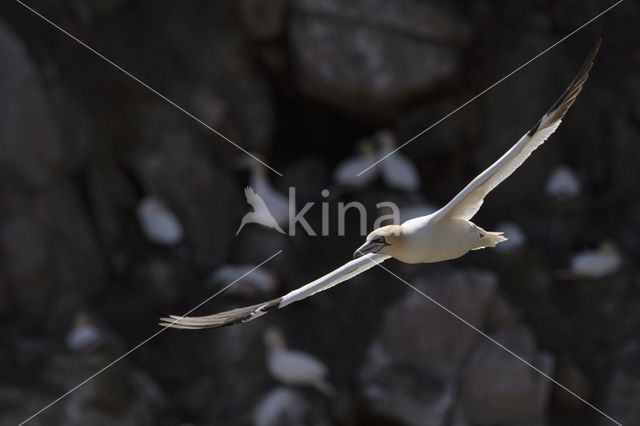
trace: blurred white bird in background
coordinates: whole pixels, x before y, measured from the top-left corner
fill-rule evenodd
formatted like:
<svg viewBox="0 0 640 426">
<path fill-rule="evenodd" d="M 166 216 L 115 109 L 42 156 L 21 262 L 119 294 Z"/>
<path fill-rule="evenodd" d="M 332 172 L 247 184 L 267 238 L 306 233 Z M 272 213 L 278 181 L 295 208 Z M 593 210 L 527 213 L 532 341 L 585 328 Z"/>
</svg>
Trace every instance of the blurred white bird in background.
<svg viewBox="0 0 640 426">
<path fill-rule="evenodd" d="M 379 164 L 382 174 L 383 179 L 388 187 L 409 192 L 415 192 L 421 187 L 420 176 L 417 169 L 408 157 L 398 150 Z M 381 144 L 381 148 L 378 154 L 378 158 L 383 158 L 397 148 L 397 140 L 395 134 L 388 130 L 382 130 L 375 134 L 376 140 Z M 373 169 L 364 172 L 363 175 L 373 172 Z M 362 169 L 357 173 L 361 173 Z"/>
<path fill-rule="evenodd" d="M 501 232 L 488 232 L 471 222 L 483 203 L 486 196 L 525 162 L 528 157 L 553 134 L 576 99 L 587 79 L 600 45 L 598 40 L 575 78 L 561 96 L 530 130 L 523 135 L 502 157 L 475 178 L 446 205 L 435 213 L 411 219 L 399 225 L 388 225 L 375 230 L 368 235 L 365 242 L 354 254 L 355 259 L 327 274 L 281 297 L 261 303 L 205 316 L 191 317 L 172 315 L 161 319 L 160 325 L 168 327 L 191 329 L 218 327 L 249 321 L 330 288 L 355 276 L 392 257 L 406 263 L 432 263 L 458 258 L 469 251 L 495 246 L 506 239 Z"/>
<path fill-rule="evenodd" d="M 327 396 L 331 397 L 334 393 L 332 386 L 325 380 L 328 373 L 328 368 L 324 363 L 315 357 L 304 352 L 287 349 L 285 337 L 283 333 L 279 328 L 271 327 L 264 333 L 264 342 L 267 348 L 266 356 L 267 368 L 270 374 L 277 380 L 287 385 L 295 385 L 310 386 L 315 388 Z"/>
<path fill-rule="evenodd" d="M 269 426 L 298 425 L 303 424 L 304 417 L 308 410 L 308 403 L 294 390 L 283 387 L 277 387 L 272 390 L 262 399 L 254 410 L 253 421 L 254 426 Z"/>
<path fill-rule="evenodd" d="M 76 352 L 89 352 L 98 348 L 105 340 L 105 335 L 100 329 L 100 328 L 93 324 L 89 315 L 83 311 L 76 314 L 72 326 L 66 337 L 66 344 L 69 349 Z"/>
<path fill-rule="evenodd" d="M 396 152 L 381 163 L 379 167 L 374 167 L 361 174 L 361 172 L 371 166 L 377 161 L 396 149 L 396 137 L 390 130 L 381 130 L 373 136 L 378 149 L 370 139 L 363 139 L 358 142 L 357 149 L 359 153 L 340 162 L 334 171 L 333 176 L 337 184 L 358 189 L 362 188 L 370 183 L 381 173 L 384 182 L 388 187 L 414 193 L 420 186 L 420 176 L 416 168 L 410 160 L 401 152 Z"/>
<path fill-rule="evenodd" d="M 358 189 L 363 188 L 376 178 L 377 173 L 364 173 L 358 176 L 360 172 L 375 163 L 377 156 L 373 143 L 370 139 L 365 138 L 357 141 L 356 148 L 358 153 L 341 161 L 336 167 L 333 173 L 333 179 L 337 184 Z"/>
<path fill-rule="evenodd" d="M 184 233 L 183 228 L 178 218 L 170 209 L 163 200 L 154 195 L 147 195 L 138 203 L 137 210 L 137 216 L 142 229 L 148 240 L 156 244 L 168 246 L 173 246 L 179 244 L 184 237 Z"/>
<path fill-rule="evenodd" d="M 234 285 L 228 288 L 227 293 L 231 295 L 248 298 L 273 296 L 278 287 L 278 281 L 276 275 L 271 271 L 264 267 L 255 270 L 256 265 L 248 264 L 234 265 L 226 264 L 221 266 L 209 275 L 206 281 L 209 285 L 227 285 L 237 279 Z M 237 277 L 242 277 L 239 281 Z"/>
<path fill-rule="evenodd" d="M 546 183 L 546 191 L 548 195 L 555 199 L 567 199 L 574 198 L 580 195 L 582 187 L 580 181 L 574 171 L 567 166 L 561 165 L 552 172 Z"/>
<path fill-rule="evenodd" d="M 597 250 L 585 250 L 574 255 L 571 260 L 570 269 L 571 273 L 574 277 L 598 279 L 615 272 L 622 266 L 622 257 L 613 241 L 606 240 L 602 242 Z"/>
</svg>

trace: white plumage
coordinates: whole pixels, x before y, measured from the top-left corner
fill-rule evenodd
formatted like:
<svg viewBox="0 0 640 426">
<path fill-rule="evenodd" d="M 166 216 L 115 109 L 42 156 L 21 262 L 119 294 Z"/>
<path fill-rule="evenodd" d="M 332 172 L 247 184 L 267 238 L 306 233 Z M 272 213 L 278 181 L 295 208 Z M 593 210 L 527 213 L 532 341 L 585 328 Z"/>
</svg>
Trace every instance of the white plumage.
<svg viewBox="0 0 640 426">
<path fill-rule="evenodd" d="M 597 250 L 586 250 L 578 253 L 571 258 L 571 273 L 577 277 L 597 279 L 615 272 L 622 266 L 622 256 L 618 251 L 614 243 L 608 241 L 604 241 Z"/>
<path fill-rule="evenodd" d="M 409 192 L 415 192 L 421 187 L 420 176 L 416 168 L 409 158 L 399 151 L 397 151 L 380 163 L 383 179 L 387 186 Z M 397 146 L 397 141 L 395 136 L 390 130 L 382 130 L 375 135 L 381 146 L 378 157 L 383 158 L 392 152 Z M 370 173 L 374 170 L 370 170 L 362 174 Z M 363 170 L 362 168 L 358 173 Z"/>
<path fill-rule="evenodd" d="M 381 130 L 373 137 L 380 147 L 376 150 L 371 140 L 363 139 L 357 144 L 358 154 L 348 158 L 339 163 L 334 171 L 333 177 L 337 184 L 358 189 L 366 186 L 381 173 L 384 182 L 388 187 L 414 193 L 420 186 L 420 176 L 415 166 L 402 152 L 396 152 L 387 158 L 377 167 L 368 168 L 391 152 L 396 148 L 396 140 L 394 134 L 388 130 Z M 366 172 L 360 173 L 367 168 Z"/>
<path fill-rule="evenodd" d="M 259 403 L 254 411 L 253 420 L 254 426 L 276 426 L 301 424 L 308 409 L 308 404 L 298 393 L 291 389 L 283 387 L 277 387 L 269 392 Z"/>
<path fill-rule="evenodd" d="M 66 337 L 66 344 L 69 349 L 76 352 L 85 351 L 90 351 L 95 349 L 103 343 L 105 339 L 104 333 L 96 326 L 91 321 L 90 316 L 83 312 L 79 312 L 74 319 L 73 325 Z"/>
<path fill-rule="evenodd" d="M 554 199 L 574 198 L 580 195 L 582 186 L 580 181 L 574 171 L 567 166 L 562 165 L 554 170 L 547 181 L 546 186 L 546 192 Z"/>
<path fill-rule="evenodd" d="M 369 167 L 378 159 L 372 143 L 369 139 L 362 139 L 356 145 L 358 153 L 351 157 L 346 158 L 337 165 L 333 173 L 333 179 L 337 184 L 358 189 L 366 186 L 376 177 L 376 173 L 365 173 L 357 175 L 363 170 Z"/>
<path fill-rule="evenodd" d="M 305 352 L 287 349 L 284 335 L 281 330 L 273 327 L 267 330 L 265 334 L 264 339 L 267 349 L 266 358 L 268 371 L 277 380 L 287 385 L 295 385 L 312 386 L 328 396 L 332 395 L 333 389 L 326 379 L 328 372 L 327 366 L 321 361 L 315 357 Z"/>
<path fill-rule="evenodd" d="M 142 229 L 145 235 L 151 242 L 161 245 L 172 246 L 181 242 L 184 236 L 184 232 L 181 224 L 178 218 L 160 198 L 154 195 L 150 195 L 143 198 L 139 203 L 137 207 L 137 216 Z"/>
</svg>

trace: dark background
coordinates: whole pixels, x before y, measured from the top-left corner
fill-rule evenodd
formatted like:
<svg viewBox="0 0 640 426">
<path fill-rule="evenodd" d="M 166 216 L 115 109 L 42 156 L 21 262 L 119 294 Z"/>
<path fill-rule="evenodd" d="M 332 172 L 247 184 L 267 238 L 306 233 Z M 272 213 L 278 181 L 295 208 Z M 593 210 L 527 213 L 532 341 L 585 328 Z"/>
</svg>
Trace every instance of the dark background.
<svg viewBox="0 0 640 426">
<path fill-rule="evenodd" d="M 345 263 L 363 238 L 354 231 L 345 237 L 286 237 L 250 224 L 237 238 L 233 234 L 247 208 L 242 191 L 250 176 L 236 165 L 244 154 L 15 2 L 2 2 L 0 15 L 0 425 L 15 425 L 156 332 L 159 316 L 187 311 L 217 290 L 205 278 L 222 263 L 259 263 L 280 249 L 285 251 L 266 266 L 278 276 L 282 294 Z M 267 176 L 280 191 L 296 185 L 299 204 L 322 201 L 320 189 L 331 188 L 331 212 L 338 201 L 360 200 L 370 206 L 371 222 L 377 201 L 415 201 L 419 196 L 389 189 L 379 180 L 359 192 L 334 187 L 330 174 L 338 162 L 354 153 L 356 141 L 384 127 L 396 131 L 401 142 L 407 140 L 612 4 L 604 1 L 361 1 L 264 0 L 177 2 L 106 0 L 45 2 L 33 0 L 29 5 L 284 174 Z M 442 206 L 473 177 L 494 161 L 538 119 L 574 77 L 598 33 L 604 41 L 590 78 L 557 133 L 488 198 L 473 222 L 489 230 L 505 220 L 518 223 L 528 238 L 526 247 L 510 255 L 486 249 L 440 265 L 404 265 L 392 260 L 386 265 L 624 424 L 640 424 L 640 189 L 640 41 L 638 4 L 628 0 L 402 149 L 420 169 L 423 199 Z M 383 271 L 372 270 L 341 286 L 253 322 L 225 329 L 201 331 L 165 331 L 30 422 L 35 425 L 249 425 L 259 401 L 278 383 L 266 373 L 262 332 L 272 324 L 283 328 L 291 347 L 307 351 L 325 361 L 338 396 L 332 401 L 311 389 L 294 388 L 299 416 L 274 425 L 601 425 L 614 424 L 463 325 Z M 156 246 L 145 239 L 135 215 L 137 202 L 146 194 L 159 194 L 179 217 L 187 234 L 179 248 Z M 597 280 L 558 278 L 575 253 L 607 239 L 614 241 L 624 260 L 620 271 Z M 559 203 L 546 196 L 544 183 L 559 164 L 572 166 L 583 184 L 582 196 Z M 104 342 L 92 350 L 72 351 L 64 342 L 81 312 L 103 333 Z M 222 294 L 197 311 L 202 314 L 258 302 Z M 377 346 L 388 354 L 386 365 L 371 360 Z M 318 204 L 308 216 L 319 229 Z"/>
</svg>

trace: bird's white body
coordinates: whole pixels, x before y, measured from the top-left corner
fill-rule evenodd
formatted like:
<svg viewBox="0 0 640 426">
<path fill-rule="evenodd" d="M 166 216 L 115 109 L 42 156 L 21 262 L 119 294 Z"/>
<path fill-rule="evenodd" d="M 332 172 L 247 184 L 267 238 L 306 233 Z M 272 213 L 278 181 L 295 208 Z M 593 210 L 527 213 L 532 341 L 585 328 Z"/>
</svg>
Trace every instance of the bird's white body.
<svg viewBox="0 0 640 426">
<path fill-rule="evenodd" d="M 498 160 L 475 178 L 446 205 L 434 213 L 408 220 L 400 225 L 389 225 L 376 229 L 368 235 L 365 242 L 354 254 L 355 259 L 335 270 L 279 298 L 263 303 L 201 317 L 182 317 L 173 315 L 162 319 L 161 325 L 177 328 L 193 329 L 223 326 L 251 320 L 332 287 L 357 275 L 391 257 L 406 263 L 426 263 L 443 261 L 460 257 L 471 250 L 494 246 L 507 239 L 499 232 L 487 232 L 470 221 L 481 207 L 486 196 L 517 169 L 558 128 L 562 119 L 574 102 L 587 78 L 600 45 L 599 40 L 593 47 L 589 56 L 576 77 L 563 94 L 530 130 L 526 133 Z M 395 153 L 385 161 L 389 161 L 399 154 Z"/>
<path fill-rule="evenodd" d="M 371 141 L 367 139 L 359 142 L 358 147 L 359 154 L 348 158 L 339 163 L 333 174 L 334 179 L 338 184 L 355 188 L 362 188 L 374 180 L 380 171 L 384 182 L 388 187 L 414 193 L 420 186 L 420 176 L 416 168 L 409 158 L 397 151 L 393 155 L 388 156 L 396 147 L 395 136 L 388 130 L 378 132 L 375 136 L 382 145 L 380 149 L 376 151 Z M 380 165 L 380 170 L 370 166 L 384 158 L 386 159 Z M 366 172 L 362 173 L 366 168 Z"/>
<path fill-rule="evenodd" d="M 84 313 L 80 313 L 75 317 L 73 326 L 66 337 L 66 344 L 69 349 L 76 352 L 85 351 L 90 351 L 101 345 L 105 339 L 105 335 L 99 328 L 92 323 L 88 315 Z"/>
<path fill-rule="evenodd" d="M 421 185 L 419 172 L 409 158 L 399 151 L 394 152 L 397 146 L 396 136 L 387 129 L 378 133 L 377 137 L 382 145 L 382 147 L 378 154 L 379 159 L 385 159 L 381 164 L 382 176 L 387 186 L 409 192 L 414 192 L 418 190 Z M 364 175 L 372 171 L 367 171 Z"/>
<path fill-rule="evenodd" d="M 283 387 L 277 387 L 269 392 L 259 403 L 254 412 L 253 421 L 254 426 L 280 426 L 284 423 L 291 424 L 297 420 L 300 422 L 308 408 L 306 402 L 296 391 Z"/>
<path fill-rule="evenodd" d="M 553 171 L 546 184 L 546 192 L 552 197 L 556 199 L 570 198 L 574 198 L 580 195 L 582 185 L 579 179 L 573 170 L 567 166 L 560 166 Z"/>
<path fill-rule="evenodd" d="M 178 218 L 160 198 L 153 195 L 142 198 L 137 207 L 137 214 L 140 224 L 145 235 L 150 241 L 157 244 L 170 246 L 180 243 L 184 236 L 184 232 L 181 224 Z"/>
<path fill-rule="evenodd" d="M 337 165 L 333 173 L 333 179 L 337 184 L 354 188 L 362 188 L 369 184 L 376 176 L 375 172 L 359 174 L 361 171 L 369 167 L 377 161 L 377 156 L 371 141 L 367 139 L 363 139 L 357 145 L 359 153 L 351 157 L 346 158 Z"/>
<path fill-rule="evenodd" d="M 498 241 L 503 241 L 505 237 L 499 237 L 496 241 L 491 234 L 483 230 L 468 220 L 458 219 L 439 220 L 436 216 L 431 215 L 408 220 L 401 225 L 409 236 L 404 241 L 402 250 L 392 256 L 405 263 L 430 263 L 459 258 L 471 250 L 495 245 Z"/>
<path fill-rule="evenodd" d="M 285 340 L 282 331 L 276 328 L 269 328 L 265 334 L 265 343 L 267 347 L 266 359 L 267 365 L 267 369 L 274 378 L 285 384 L 290 385 L 312 386 L 329 396 L 333 393 L 333 389 L 326 379 L 328 372 L 327 366 L 317 358 L 307 353 L 300 351 L 288 349 L 285 344 Z"/>
<path fill-rule="evenodd" d="M 577 277 L 598 279 L 612 273 L 616 272 L 622 265 L 622 256 L 611 242 L 604 242 L 598 250 L 586 250 L 576 254 L 571 260 L 571 273 Z"/>
<path fill-rule="evenodd" d="M 285 384 L 292 385 L 305 385 L 314 384 L 320 381 L 324 381 L 328 371 L 326 366 L 316 358 L 303 352 L 291 350 L 284 348 L 275 348 L 268 351 L 267 356 L 267 364 L 268 370 L 273 377 Z"/>
</svg>

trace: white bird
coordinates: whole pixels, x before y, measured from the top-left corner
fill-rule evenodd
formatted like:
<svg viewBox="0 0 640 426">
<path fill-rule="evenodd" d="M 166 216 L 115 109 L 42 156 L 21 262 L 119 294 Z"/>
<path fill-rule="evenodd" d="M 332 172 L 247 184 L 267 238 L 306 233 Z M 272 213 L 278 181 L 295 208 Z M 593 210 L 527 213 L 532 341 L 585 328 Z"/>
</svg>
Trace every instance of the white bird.
<svg viewBox="0 0 640 426">
<path fill-rule="evenodd" d="M 571 260 L 571 272 L 573 276 L 577 277 L 597 279 L 615 272 L 619 269 L 622 264 L 622 256 L 618 251 L 614 243 L 610 241 L 603 241 L 597 250 L 586 250 L 576 254 Z"/>
<path fill-rule="evenodd" d="M 340 162 L 336 167 L 333 173 L 333 180 L 340 185 L 359 189 L 364 187 L 374 180 L 377 175 L 373 170 L 369 173 L 363 173 L 359 175 L 360 172 L 374 164 L 377 160 L 377 155 L 371 140 L 365 138 L 358 141 L 356 146 L 358 154 L 347 158 Z"/>
<path fill-rule="evenodd" d="M 573 170 L 567 166 L 562 165 L 555 169 L 547 181 L 546 186 L 546 192 L 552 197 L 556 199 L 561 199 L 574 198 L 580 195 L 581 189 L 581 185 L 580 181 Z"/>
<path fill-rule="evenodd" d="M 411 192 L 417 191 L 421 185 L 419 173 L 413 163 L 400 151 L 396 151 L 380 163 L 383 179 L 389 187 Z M 382 146 L 378 156 L 381 159 L 392 153 L 397 148 L 397 143 L 395 135 L 390 130 L 381 130 L 376 135 L 376 139 L 380 142 Z M 372 172 L 372 170 L 363 173 L 363 175 Z"/>
<path fill-rule="evenodd" d="M 253 421 L 254 426 L 276 426 L 298 424 L 302 424 L 309 408 L 307 402 L 294 390 L 283 387 L 277 387 L 269 392 L 260 402 L 254 410 Z"/>
<path fill-rule="evenodd" d="M 249 298 L 259 296 L 272 296 L 278 285 L 276 275 L 266 268 L 255 269 L 255 265 L 246 264 L 240 265 L 223 265 L 213 272 L 206 280 L 211 284 L 218 285 L 220 284 L 227 285 L 232 281 L 237 280 L 227 291 L 230 294 Z M 242 277 L 239 281 L 237 277 Z"/>
<path fill-rule="evenodd" d="M 184 236 L 184 232 L 181 224 L 178 218 L 160 198 L 154 195 L 150 195 L 143 198 L 139 203 L 137 207 L 137 216 L 145 236 L 152 242 L 161 245 L 172 246 L 181 242 Z"/>
<path fill-rule="evenodd" d="M 174 315 L 161 319 L 161 325 L 175 328 L 194 329 L 216 327 L 248 321 L 334 286 L 392 257 L 406 263 L 420 263 L 437 262 L 457 258 L 471 250 L 492 247 L 505 240 L 501 232 L 488 232 L 469 221 L 481 206 L 486 195 L 516 170 L 529 156 L 538 147 L 556 130 L 564 116 L 575 100 L 587 78 L 600 45 L 599 39 L 593 47 L 586 61 L 576 77 L 563 94 L 531 129 L 497 161 L 473 180 L 445 206 L 434 213 L 408 220 L 400 225 L 388 225 L 375 230 L 368 235 L 365 242 L 354 254 L 355 259 L 324 276 L 281 297 L 267 302 L 201 317 L 183 317 Z"/>
<path fill-rule="evenodd" d="M 266 358 L 267 364 L 267 369 L 274 378 L 286 385 L 296 385 L 311 386 L 328 396 L 332 396 L 334 392 L 333 388 L 326 380 L 328 373 L 328 368 L 324 363 L 315 357 L 307 353 L 299 351 L 287 349 L 284 334 L 280 329 L 271 326 L 265 333 L 264 338 L 264 342 L 267 348 Z"/>
<path fill-rule="evenodd" d="M 264 200 L 250 186 L 245 188 L 245 196 L 248 203 L 253 207 L 253 211 L 245 214 L 241 221 L 241 223 L 236 233 L 237 236 L 247 223 L 257 223 L 277 231 L 284 234 L 285 233 L 279 225 L 277 220 L 273 215 Z"/>
<path fill-rule="evenodd" d="M 69 349 L 77 352 L 86 351 L 88 352 L 93 350 L 100 346 L 105 340 L 104 333 L 96 326 L 92 322 L 89 316 L 85 312 L 80 312 L 75 316 L 72 327 L 66 337 L 66 344 Z"/>
<path fill-rule="evenodd" d="M 381 130 L 374 135 L 375 140 L 379 143 L 380 149 L 376 150 L 370 139 L 363 139 L 357 143 L 358 154 L 341 161 L 334 171 L 333 177 L 338 184 L 355 188 L 361 188 L 373 181 L 381 170 L 383 180 L 388 187 L 410 192 L 414 192 L 420 188 L 420 176 L 412 162 L 402 153 L 396 152 L 380 164 L 380 168 L 369 168 L 396 148 L 396 140 L 394 134 L 388 130 Z M 360 173 L 367 168 L 366 172 Z"/>
</svg>

